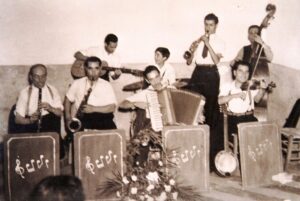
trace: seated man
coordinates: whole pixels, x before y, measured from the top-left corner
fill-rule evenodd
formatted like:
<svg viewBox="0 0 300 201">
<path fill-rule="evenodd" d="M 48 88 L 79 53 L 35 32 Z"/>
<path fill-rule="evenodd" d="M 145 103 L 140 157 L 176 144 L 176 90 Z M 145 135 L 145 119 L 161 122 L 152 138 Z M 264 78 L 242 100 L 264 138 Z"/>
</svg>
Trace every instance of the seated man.
<svg viewBox="0 0 300 201">
<path fill-rule="evenodd" d="M 237 133 L 237 124 L 239 123 L 246 122 L 257 121 L 257 119 L 254 115 L 254 102 L 258 103 L 263 97 L 265 93 L 267 86 L 264 80 L 260 81 L 260 85 L 259 89 L 252 90 L 252 89 L 247 90 L 250 87 L 246 86 L 246 89 L 242 88 L 248 83 L 249 75 L 250 64 L 242 61 L 240 61 L 235 63 L 232 70 L 233 70 L 234 80 L 231 84 L 225 85 L 221 87 L 219 96 L 218 101 L 220 105 L 225 104 L 227 105 L 228 121 L 228 127 L 229 139 L 232 141 L 231 133 Z"/>
<path fill-rule="evenodd" d="M 144 111 L 142 115 L 136 117 L 134 124 L 134 135 L 135 135 L 141 130 L 152 127 L 151 126 L 150 119 L 150 114 L 148 108 L 148 104 L 149 100 L 147 98 L 153 91 L 157 91 L 162 90 L 165 86 L 163 85 L 161 75 L 160 77 L 160 72 L 157 67 L 151 65 L 146 67 L 144 71 L 144 78 L 147 83 L 151 85 L 147 87 L 147 88 L 138 93 L 133 95 L 133 96 L 127 98 L 122 102 L 120 103 L 119 107 L 123 109 L 130 109 L 139 108 L 144 110 L 142 111 Z M 199 117 L 199 121 L 201 122 L 205 121 L 201 110 Z M 202 107 L 204 105 L 204 101 L 203 100 L 203 104 Z"/>
<path fill-rule="evenodd" d="M 62 113 L 63 107 L 60 96 L 57 90 L 52 86 L 46 82 L 47 78 L 47 68 L 42 64 L 36 64 L 31 67 L 29 73 L 29 85 L 20 92 L 16 106 L 15 116 L 15 120 L 16 124 L 23 125 L 21 128 L 23 127 L 22 132 L 55 132 L 60 133 L 60 120 Z"/>
<path fill-rule="evenodd" d="M 47 78 L 47 69 L 45 65 L 41 64 L 34 64 L 30 69 L 28 77 L 29 85 L 20 92 L 16 106 L 15 115 L 15 122 L 18 128 L 16 132 L 19 133 L 44 132 L 55 132 L 60 134 L 61 129 L 60 125 L 63 106 L 61 102 L 61 98 L 57 90 L 52 86 L 46 82 Z M 63 157 L 64 150 L 61 143 L 61 157 Z M 61 142 L 61 136 L 59 137 Z"/>
<path fill-rule="evenodd" d="M 86 76 L 82 78 L 73 81 L 72 85 L 71 85 L 66 94 L 64 105 L 65 107 L 65 115 L 66 125 L 71 125 L 74 117 L 78 118 L 82 125 L 78 130 L 79 131 L 86 129 L 115 129 L 116 126 L 113 120 L 114 116 L 114 112 L 116 107 L 116 98 L 111 84 L 107 81 L 100 78 L 99 77 L 102 61 L 97 57 L 89 57 L 85 60 L 84 65 Z M 75 107 L 71 107 L 73 103 Z M 76 108 L 74 113 L 73 108 Z"/>
</svg>

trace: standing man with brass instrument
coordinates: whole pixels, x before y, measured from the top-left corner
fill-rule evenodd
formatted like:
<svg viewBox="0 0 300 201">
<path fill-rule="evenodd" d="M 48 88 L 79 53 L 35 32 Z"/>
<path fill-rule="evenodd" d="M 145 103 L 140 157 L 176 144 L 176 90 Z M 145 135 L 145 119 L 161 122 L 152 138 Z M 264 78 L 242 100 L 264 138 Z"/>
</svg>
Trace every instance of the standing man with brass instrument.
<svg viewBox="0 0 300 201">
<path fill-rule="evenodd" d="M 189 50 L 184 53 L 184 57 L 188 65 L 195 64 L 196 66 L 192 74 L 191 79 L 187 88 L 198 93 L 206 97 L 206 103 L 204 107 L 205 123 L 210 126 L 210 139 L 211 149 L 210 154 L 211 154 L 210 158 L 213 159 L 215 154 L 218 152 L 218 148 L 215 146 L 219 143 L 217 134 L 216 129 L 219 113 L 218 98 L 220 79 L 219 73 L 217 67 L 220 61 L 224 54 L 225 46 L 224 42 L 220 39 L 216 33 L 218 22 L 218 18 L 215 14 L 211 13 L 204 18 L 205 35 L 204 33 L 199 39 L 192 43 Z"/>
<path fill-rule="evenodd" d="M 75 80 L 74 81 L 67 92 L 64 103 L 65 109 L 65 121 L 68 128 L 72 133 L 86 129 L 115 129 L 116 126 L 113 120 L 114 116 L 113 112 L 115 111 L 117 101 L 111 84 L 107 81 L 100 78 L 99 77 L 100 72 L 102 67 L 102 61 L 97 57 L 88 57 L 84 63 L 84 67 L 86 75 L 85 77 Z M 75 108 L 76 112 L 72 111 L 71 104 L 75 104 Z"/>
<path fill-rule="evenodd" d="M 62 139 L 60 135 L 61 129 L 61 116 L 63 112 L 63 107 L 60 96 L 56 88 L 46 82 L 47 78 L 47 69 L 45 65 L 41 64 L 34 64 L 30 69 L 28 76 L 29 85 L 20 92 L 16 105 L 15 116 L 16 129 L 18 133 L 46 132 L 55 132 L 59 134 L 60 142 L 61 148 L 60 146 L 61 157 L 63 157 L 64 151 L 62 144 Z"/>
</svg>

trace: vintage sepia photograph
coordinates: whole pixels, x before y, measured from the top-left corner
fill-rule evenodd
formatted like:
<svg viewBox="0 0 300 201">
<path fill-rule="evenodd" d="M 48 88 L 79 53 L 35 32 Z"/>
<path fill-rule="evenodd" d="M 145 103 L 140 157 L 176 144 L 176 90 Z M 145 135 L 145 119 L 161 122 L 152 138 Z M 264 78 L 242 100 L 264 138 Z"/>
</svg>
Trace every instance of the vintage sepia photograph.
<svg viewBox="0 0 300 201">
<path fill-rule="evenodd" d="M 300 81 L 300 19 L 300 1 L 295 0 L 69 0 L 0 0 L 0 97 L 0 201 L 96 201 L 100 200 L 153 201 L 300 201 Z"/>
</svg>

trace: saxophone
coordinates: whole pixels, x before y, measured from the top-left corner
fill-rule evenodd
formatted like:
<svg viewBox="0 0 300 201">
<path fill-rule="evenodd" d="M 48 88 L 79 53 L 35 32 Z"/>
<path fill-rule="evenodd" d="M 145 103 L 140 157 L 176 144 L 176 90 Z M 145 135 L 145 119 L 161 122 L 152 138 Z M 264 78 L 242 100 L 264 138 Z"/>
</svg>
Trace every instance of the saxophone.
<svg viewBox="0 0 300 201">
<path fill-rule="evenodd" d="M 39 133 L 41 129 L 42 121 L 42 109 L 38 109 L 38 115 L 37 128 L 37 132 Z M 38 108 L 41 103 L 42 101 L 42 90 L 43 89 L 39 88 L 38 97 Z"/>
<path fill-rule="evenodd" d="M 82 122 L 81 124 L 80 118 L 84 115 L 82 111 L 84 105 L 86 105 L 88 101 L 88 99 L 92 91 L 92 87 L 90 87 L 87 92 L 80 104 L 75 116 L 76 117 L 73 117 L 71 122 L 67 125 L 68 129 L 73 133 L 80 131 L 82 127 Z"/>
</svg>

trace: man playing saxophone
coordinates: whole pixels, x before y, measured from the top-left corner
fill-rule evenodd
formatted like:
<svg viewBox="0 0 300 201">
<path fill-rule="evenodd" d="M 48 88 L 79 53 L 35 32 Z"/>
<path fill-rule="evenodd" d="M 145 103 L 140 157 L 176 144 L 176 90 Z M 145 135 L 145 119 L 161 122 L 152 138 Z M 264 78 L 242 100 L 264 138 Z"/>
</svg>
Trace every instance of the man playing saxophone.
<svg viewBox="0 0 300 201">
<path fill-rule="evenodd" d="M 100 59 L 96 57 L 89 57 L 85 60 L 84 67 L 86 76 L 82 78 L 75 80 L 71 85 L 67 92 L 64 103 L 65 111 L 65 119 L 66 125 L 70 127 L 74 122 L 74 117 L 78 119 L 79 124 L 82 124 L 77 129 L 68 128 L 73 132 L 82 131 L 85 129 L 115 129 L 116 126 L 113 120 L 114 116 L 113 112 L 115 111 L 117 101 L 111 84 L 107 81 L 99 78 L 102 66 L 101 65 L 102 63 Z M 75 108 L 75 112 L 73 112 L 73 108 Z"/>
</svg>

